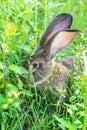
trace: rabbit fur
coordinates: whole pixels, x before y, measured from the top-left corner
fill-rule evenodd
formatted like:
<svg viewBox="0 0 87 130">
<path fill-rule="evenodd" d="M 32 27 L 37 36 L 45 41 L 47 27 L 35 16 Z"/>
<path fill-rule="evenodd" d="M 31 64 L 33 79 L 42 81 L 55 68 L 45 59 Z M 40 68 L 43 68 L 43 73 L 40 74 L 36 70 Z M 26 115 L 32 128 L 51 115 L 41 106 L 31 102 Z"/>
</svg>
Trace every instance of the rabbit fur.
<svg viewBox="0 0 87 130">
<path fill-rule="evenodd" d="M 34 82 L 37 87 L 45 88 L 44 87 L 49 83 L 51 87 L 52 85 L 52 90 L 54 90 L 59 91 L 64 85 L 67 79 L 69 74 L 69 70 L 72 69 L 74 62 L 74 57 L 72 56 L 65 57 L 65 58 L 58 62 L 58 63 L 54 61 L 54 59 L 55 55 L 70 45 L 70 44 L 75 38 L 78 34 L 81 34 L 81 31 L 74 29 L 70 29 L 72 22 L 73 18 L 71 14 L 65 13 L 64 13 L 55 17 L 51 23 L 49 25 L 45 33 L 43 35 L 40 44 L 35 53 L 31 58 L 32 59 L 30 65 L 28 64 L 28 60 L 30 59 L 25 60 L 24 64 L 22 65 L 28 70 L 36 70 L 33 72 Z"/>
</svg>

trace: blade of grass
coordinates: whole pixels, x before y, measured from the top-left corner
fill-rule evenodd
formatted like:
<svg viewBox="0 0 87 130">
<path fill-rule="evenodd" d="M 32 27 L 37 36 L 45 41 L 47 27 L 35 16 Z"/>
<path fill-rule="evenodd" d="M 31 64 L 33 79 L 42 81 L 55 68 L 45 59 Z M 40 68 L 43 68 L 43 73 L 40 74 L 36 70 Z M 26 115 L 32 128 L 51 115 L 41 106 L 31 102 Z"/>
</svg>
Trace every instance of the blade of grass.
<svg viewBox="0 0 87 130">
<path fill-rule="evenodd" d="M 47 0 L 45 0 L 45 15 L 44 19 L 45 27 L 44 27 L 46 31 L 47 23 Z"/>
<path fill-rule="evenodd" d="M 39 1 L 35 0 L 35 33 L 36 31 L 35 36 L 35 40 L 37 44 L 37 12 L 38 14 L 37 3 Z"/>
</svg>

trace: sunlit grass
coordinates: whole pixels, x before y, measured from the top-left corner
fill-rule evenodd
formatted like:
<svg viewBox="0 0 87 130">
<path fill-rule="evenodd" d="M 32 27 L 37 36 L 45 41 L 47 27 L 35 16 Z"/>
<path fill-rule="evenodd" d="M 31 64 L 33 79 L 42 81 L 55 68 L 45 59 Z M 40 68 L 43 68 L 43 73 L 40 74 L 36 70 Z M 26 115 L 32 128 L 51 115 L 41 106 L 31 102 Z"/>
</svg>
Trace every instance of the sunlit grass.
<svg viewBox="0 0 87 130">
<path fill-rule="evenodd" d="M 85 49 L 87 51 L 87 36 L 86 38 L 87 32 L 87 2 L 80 0 L 76 1 L 64 0 L 50 0 L 52 1 L 44 0 L 33 0 L 35 1 L 29 0 L 8 0 L 4 1 L 0 1 L 0 130 L 23 130 L 25 123 L 29 130 L 60 130 L 60 129 L 64 130 L 68 129 L 72 130 L 87 130 L 87 98 L 86 100 L 87 91 L 86 86 L 87 82 L 87 78 L 84 73 L 83 60 L 82 56 Z M 52 19 L 57 15 L 64 12 L 71 13 L 74 18 L 72 27 L 80 30 L 84 33 L 84 37 L 79 37 L 74 41 L 70 47 L 63 51 L 58 55 L 54 58 L 57 60 L 66 56 L 71 55 L 75 55 L 75 63 L 74 68 L 69 78 L 67 85 L 74 89 L 74 92 L 70 96 L 70 103 L 63 103 L 63 110 L 60 111 L 59 106 L 59 102 L 58 95 L 53 95 L 49 92 L 47 90 L 43 91 L 44 90 L 38 90 L 29 84 L 27 85 L 22 83 L 18 75 L 25 75 L 26 79 L 30 79 L 31 77 L 22 66 L 22 64 L 26 56 L 31 55 L 35 52 L 34 51 L 39 44 L 42 35 L 46 29 Z"/>
</svg>

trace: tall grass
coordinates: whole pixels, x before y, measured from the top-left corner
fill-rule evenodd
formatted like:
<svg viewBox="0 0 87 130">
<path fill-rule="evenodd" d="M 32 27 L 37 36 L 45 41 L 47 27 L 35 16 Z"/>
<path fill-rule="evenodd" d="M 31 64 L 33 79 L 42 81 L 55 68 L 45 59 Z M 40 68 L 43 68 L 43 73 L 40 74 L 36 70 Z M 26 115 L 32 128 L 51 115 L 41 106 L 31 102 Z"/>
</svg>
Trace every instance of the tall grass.
<svg viewBox="0 0 87 130">
<path fill-rule="evenodd" d="M 45 0 L 33 0 L 35 1 L 29 0 L 8 0 L 4 1 L 0 1 L 0 130 L 23 130 L 24 126 L 30 130 L 61 130 L 59 129 L 65 130 L 69 129 L 70 130 L 87 130 L 87 99 L 86 101 L 87 93 L 87 78 L 83 72 L 83 60 L 82 55 L 85 49 L 87 51 L 87 27 L 86 29 L 87 23 L 87 2 L 82 0 L 75 1 L 65 0 L 53 0 L 49 1 Z M 67 87 L 71 87 L 74 91 L 70 96 L 69 103 L 63 103 L 63 110 L 60 111 L 59 106 L 59 100 L 58 95 L 52 95 L 49 91 L 45 90 L 38 90 L 33 86 L 29 83 L 28 85 L 22 83 L 18 75 L 22 75 L 28 80 L 32 79 L 32 75 L 27 72 L 22 66 L 23 61 L 24 61 L 26 56 L 31 55 L 35 52 L 34 51 L 39 44 L 40 39 L 50 22 L 55 16 L 64 12 L 71 13 L 74 17 L 74 21 L 72 27 L 80 30 L 84 33 L 84 37 L 80 37 L 75 40 L 71 46 L 56 56 L 55 61 L 68 55 L 75 55 L 75 65 L 73 70 L 66 85 Z"/>
<path fill-rule="evenodd" d="M 84 71 L 83 80 L 85 81 L 84 92 L 85 90 L 84 95 L 84 121 L 83 130 L 86 130 L 87 126 L 87 120 L 86 122 L 87 118 L 87 52 L 86 50 L 83 54 L 84 67 Z"/>
</svg>

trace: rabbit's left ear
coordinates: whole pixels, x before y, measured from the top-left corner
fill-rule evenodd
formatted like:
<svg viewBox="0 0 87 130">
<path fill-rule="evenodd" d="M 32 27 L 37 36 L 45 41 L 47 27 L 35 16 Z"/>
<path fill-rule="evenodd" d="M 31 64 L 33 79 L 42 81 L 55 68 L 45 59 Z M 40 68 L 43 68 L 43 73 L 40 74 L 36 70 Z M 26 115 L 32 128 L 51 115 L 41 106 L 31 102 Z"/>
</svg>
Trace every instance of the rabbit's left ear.
<svg viewBox="0 0 87 130">
<path fill-rule="evenodd" d="M 49 59 L 49 55 L 51 59 L 52 58 L 59 52 L 67 47 L 74 39 L 78 34 L 81 34 L 81 31 L 77 30 L 63 30 L 65 31 L 60 31 L 62 32 L 57 33 L 50 39 L 49 40 L 46 44 L 44 48 L 44 52 L 47 58 L 48 57 Z"/>
</svg>

